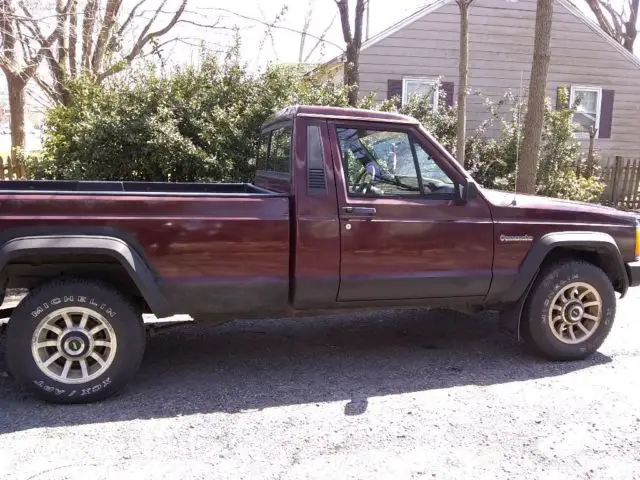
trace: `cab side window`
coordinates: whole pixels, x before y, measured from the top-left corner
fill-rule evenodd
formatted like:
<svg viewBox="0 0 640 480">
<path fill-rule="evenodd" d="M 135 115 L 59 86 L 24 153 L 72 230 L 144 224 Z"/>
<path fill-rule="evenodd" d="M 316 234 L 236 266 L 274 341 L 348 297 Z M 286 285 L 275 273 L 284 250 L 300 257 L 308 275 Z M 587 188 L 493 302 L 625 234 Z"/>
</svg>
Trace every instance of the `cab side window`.
<svg viewBox="0 0 640 480">
<path fill-rule="evenodd" d="M 270 154 L 269 156 L 273 171 L 283 174 L 289 175 L 290 171 L 290 155 L 292 136 L 292 129 L 288 127 L 272 131 Z"/>
<path fill-rule="evenodd" d="M 257 170 L 277 174 L 288 178 L 290 173 L 290 156 L 292 136 L 292 130 L 289 126 L 268 132 L 262 135 L 259 152 L 257 166 Z"/>
<path fill-rule="evenodd" d="M 348 185 L 348 195 L 354 196 L 394 197 L 403 196 L 416 196 L 455 193 L 454 184 L 422 147 L 412 141 L 406 132 L 371 129 L 360 127 L 338 127 L 337 131 L 345 174 Z"/>
</svg>

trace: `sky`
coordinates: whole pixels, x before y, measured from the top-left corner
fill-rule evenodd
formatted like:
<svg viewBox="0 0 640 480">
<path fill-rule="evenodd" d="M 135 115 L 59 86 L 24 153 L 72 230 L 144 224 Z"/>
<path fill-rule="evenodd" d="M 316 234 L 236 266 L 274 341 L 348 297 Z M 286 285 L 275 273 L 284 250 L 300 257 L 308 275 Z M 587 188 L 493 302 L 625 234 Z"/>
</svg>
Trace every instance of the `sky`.
<svg viewBox="0 0 640 480">
<path fill-rule="evenodd" d="M 296 32 L 303 29 L 305 18 L 310 8 L 312 12 L 309 32 L 319 38 L 326 29 L 326 41 L 321 48 L 312 49 L 318 40 L 307 37 L 303 57 L 312 63 L 319 63 L 332 58 L 341 52 L 340 48 L 343 44 L 340 21 L 334 0 L 190 0 L 187 18 L 202 23 L 215 23 L 224 28 L 239 26 L 242 45 L 242 58 L 253 68 L 258 69 L 270 62 L 298 62 L 301 36 Z M 369 31 L 372 36 L 408 16 L 433 0 L 370 0 L 370 22 Z M 229 44 L 234 33 L 229 30 L 195 28 L 188 24 L 182 24 L 175 34 L 205 40 L 210 49 L 222 49 Z M 196 49 L 183 44 L 174 44 L 166 50 L 173 62 L 180 63 L 197 59 Z M 270 24 L 280 15 L 278 24 L 284 28 L 268 29 L 266 25 L 241 17 L 250 17 Z M 585 0 L 573 0 L 575 4 L 589 16 L 593 18 Z M 609 0 L 614 7 L 619 7 L 624 0 Z M 353 11 L 355 0 L 349 2 Z M 131 3 L 136 0 L 124 0 Z"/>
<path fill-rule="evenodd" d="M 321 37 L 326 29 L 325 44 L 314 49 L 317 39 L 307 37 L 303 57 L 312 63 L 318 63 L 331 58 L 340 53 L 343 43 L 339 17 L 334 0 L 190 0 L 187 19 L 209 24 L 217 22 L 220 27 L 228 28 L 238 25 L 241 39 L 241 53 L 244 60 L 253 68 L 260 68 L 270 62 L 286 63 L 298 61 L 300 49 L 301 34 L 309 8 L 312 12 L 308 33 L 316 37 Z M 370 0 L 371 4 L 369 32 L 373 35 L 408 16 L 425 4 L 426 0 Z M 208 47 L 214 50 L 221 49 L 230 44 L 235 32 L 228 30 L 196 28 L 188 24 L 181 24 L 175 33 L 179 36 L 187 36 L 205 40 Z M 175 62 L 197 60 L 197 50 L 181 43 L 172 45 L 168 51 Z M 284 27 L 269 29 L 266 25 L 241 17 L 249 17 L 270 24 L 278 17 L 277 25 Z"/>
</svg>

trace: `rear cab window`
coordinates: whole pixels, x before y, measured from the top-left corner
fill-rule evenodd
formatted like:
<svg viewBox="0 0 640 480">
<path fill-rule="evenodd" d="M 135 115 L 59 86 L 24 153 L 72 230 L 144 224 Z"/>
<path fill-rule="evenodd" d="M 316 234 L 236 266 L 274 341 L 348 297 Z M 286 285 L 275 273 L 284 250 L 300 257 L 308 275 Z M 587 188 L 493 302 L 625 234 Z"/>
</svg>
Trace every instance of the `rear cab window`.
<svg viewBox="0 0 640 480">
<path fill-rule="evenodd" d="M 291 189 L 291 160 L 292 138 L 292 130 L 291 126 L 283 126 L 285 127 L 276 128 L 263 132 L 261 137 L 256 168 L 256 185 L 261 186 L 276 191 L 284 193 L 290 193 Z"/>
</svg>

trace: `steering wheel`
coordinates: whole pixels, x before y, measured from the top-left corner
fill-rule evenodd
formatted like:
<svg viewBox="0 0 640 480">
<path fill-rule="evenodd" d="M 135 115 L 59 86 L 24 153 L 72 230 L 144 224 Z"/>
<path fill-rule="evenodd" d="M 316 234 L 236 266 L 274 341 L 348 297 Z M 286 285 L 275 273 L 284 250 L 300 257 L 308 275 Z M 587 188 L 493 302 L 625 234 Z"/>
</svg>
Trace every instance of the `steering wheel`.
<svg viewBox="0 0 640 480">
<path fill-rule="evenodd" d="M 357 179 L 354 183 L 354 188 L 353 186 L 354 193 L 365 194 L 369 192 L 371 188 L 373 179 L 370 175 L 366 175 L 366 170 L 363 170 Z"/>
<path fill-rule="evenodd" d="M 447 186 L 443 184 L 441 185 L 436 184 L 434 181 L 427 181 L 423 183 L 430 191 L 432 193 L 436 192 L 441 189 Z"/>
</svg>

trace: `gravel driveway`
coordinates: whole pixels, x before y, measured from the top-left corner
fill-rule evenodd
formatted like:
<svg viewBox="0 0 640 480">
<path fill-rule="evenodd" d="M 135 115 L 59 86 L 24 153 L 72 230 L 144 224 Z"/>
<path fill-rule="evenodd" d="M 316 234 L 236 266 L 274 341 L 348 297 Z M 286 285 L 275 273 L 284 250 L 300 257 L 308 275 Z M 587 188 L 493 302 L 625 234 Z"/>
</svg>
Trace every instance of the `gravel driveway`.
<svg viewBox="0 0 640 480">
<path fill-rule="evenodd" d="M 611 336 L 598 354 L 587 361 L 561 364 L 542 361 L 530 356 L 507 337 L 497 333 L 496 319 L 489 315 L 473 317 L 442 311 L 415 310 L 310 319 L 236 322 L 221 327 L 183 326 L 151 338 L 142 368 L 134 383 L 119 395 L 101 404 L 62 407 L 42 404 L 17 390 L 12 380 L 3 375 L 4 363 L 0 363 L 0 479 L 239 479 L 446 478 L 625 479 L 640 478 L 640 288 L 619 303 L 619 314 Z"/>
</svg>

